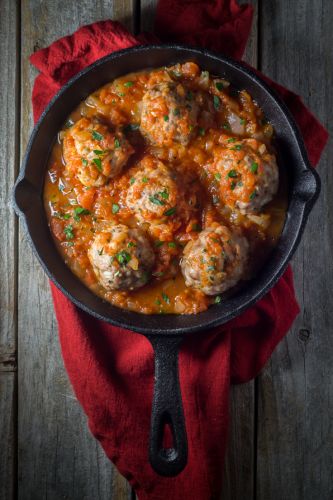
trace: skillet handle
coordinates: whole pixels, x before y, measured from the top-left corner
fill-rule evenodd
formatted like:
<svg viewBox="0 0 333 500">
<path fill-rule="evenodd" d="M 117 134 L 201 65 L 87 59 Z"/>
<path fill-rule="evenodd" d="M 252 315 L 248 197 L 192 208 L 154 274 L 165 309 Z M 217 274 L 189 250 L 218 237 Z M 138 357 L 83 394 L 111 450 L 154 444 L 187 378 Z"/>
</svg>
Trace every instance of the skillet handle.
<svg viewBox="0 0 333 500">
<path fill-rule="evenodd" d="M 187 448 L 187 440 L 178 373 L 178 358 L 179 346 L 183 338 L 182 336 L 157 335 L 148 337 L 154 349 L 155 359 L 155 379 L 152 409 L 150 439 L 149 448 L 149 458 L 152 468 L 159 474 L 163 476 L 170 477 L 178 475 L 186 466 L 188 453 Z M 163 437 L 166 426 L 170 427 L 173 440 L 173 444 L 171 448 L 163 448 Z"/>
</svg>

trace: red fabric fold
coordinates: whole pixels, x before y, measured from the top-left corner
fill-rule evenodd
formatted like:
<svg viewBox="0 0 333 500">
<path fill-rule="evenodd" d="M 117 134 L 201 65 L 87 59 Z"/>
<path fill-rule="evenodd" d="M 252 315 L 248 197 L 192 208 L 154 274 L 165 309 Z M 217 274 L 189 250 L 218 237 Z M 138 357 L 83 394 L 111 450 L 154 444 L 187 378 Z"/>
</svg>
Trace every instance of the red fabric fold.
<svg viewBox="0 0 333 500">
<path fill-rule="evenodd" d="M 179 361 L 182 392 L 189 444 L 189 461 L 184 471 L 177 478 L 162 478 L 154 473 L 147 460 L 147 452 L 153 381 L 153 353 L 150 344 L 143 336 L 98 321 L 77 308 L 51 283 L 51 287 L 59 328 L 59 334 L 64 362 L 76 395 L 88 417 L 90 430 L 101 443 L 107 455 L 134 487 L 140 499 L 158 500 L 191 498 L 205 500 L 218 497 L 221 487 L 221 474 L 227 438 L 229 384 L 248 381 L 259 373 L 277 344 L 287 332 L 299 310 L 294 293 L 292 274 L 290 267 L 274 289 L 253 307 L 226 325 L 209 332 L 192 336 L 184 342 Z M 239 7 L 234 0 L 219 0 L 212 2 L 196 0 L 159 0 L 156 25 L 162 39 L 172 38 L 182 42 L 204 46 L 237 57 L 241 57 L 251 26 L 252 8 L 248 6 Z M 42 72 L 36 79 L 33 91 L 34 119 L 38 118 L 49 101 L 65 82 L 84 67 L 113 51 L 153 40 L 151 36 L 132 37 L 119 23 L 103 21 L 82 28 L 32 55 L 31 62 Z M 328 134 L 295 94 L 270 82 L 279 92 L 293 114 L 301 130 L 312 162 L 317 163 Z"/>
</svg>

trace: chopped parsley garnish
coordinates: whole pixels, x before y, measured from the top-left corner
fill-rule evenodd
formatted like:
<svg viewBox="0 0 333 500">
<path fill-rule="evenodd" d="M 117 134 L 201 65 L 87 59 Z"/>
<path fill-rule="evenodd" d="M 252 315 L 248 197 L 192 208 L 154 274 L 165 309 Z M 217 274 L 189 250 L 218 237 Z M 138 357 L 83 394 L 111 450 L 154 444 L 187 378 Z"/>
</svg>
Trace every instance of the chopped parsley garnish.
<svg viewBox="0 0 333 500">
<path fill-rule="evenodd" d="M 217 90 L 222 91 L 224 87 L 223 83 L 221 82 L 215 82 L 215 87 L 216 85 Z"/>
<path fill-rule="evenodd" d="M 227 122 L 225 122 L 222 127 L 227 130 L 231 130 L 231 127 L 229 123 Z"/>
<path fill-rule="evenodd" d="M 219 181 L 221 178 L 221 174 L 219 173 L 217 173 L 214 175 L 215 179 Z"/>
<path fill-rule="evenodd" d="M 238 177 L 237 176 L 238 174 L 236 170 L 234 169 L 233 169 L 229 171 L 227 175 L 227 177 L 232 178 Z"/>
<path fill-rule="evenodd" d="M 246 124 L 246 120 L 245 119 L 241 119 L 240 121 L 241 125 L 245 125 Z"/>
<path fill-rule="evenodd" d="M 169 194 L 166 188 L 163 191 L 158 193 L 162 198 L 167 199 L 169 198 Z"/>
<path fill-rule="evenodd" d="M 155 302 L 156 305 L 160 306 L 162 304 L 160 300 L 158 299 L 156 299 Z"/>
<path fill-rule="evenodd" d="M 176 248 L 176 243 L 174 242 L 169 242 L 168 245 L 169 248 Z"/>
<path fill-rule="evenodd" d="M 154 204 L 161 206 L 164 206 L 165 204 L 165 202 L 164 201 L 159 199 L 157 194 L 154 195 L 149 197 L 149 201 Z"/>
<path fill-rule="evenodd" d="M 222 300 L 221 296 L 217 295 L 215 298 L 214 302 L 215 304 L 219 304 Z"/>
<path fill-rule="evenodd" d="M 193 93 L 190 91 L 188 91 L 186 95 L 186 99 L 191 100 L 189 101 L 193 100 Z"/>
<path fill-rule="evenodd" d="M 257 196 L 257 192 L 255 191 L 253 191 L 250 195 L 249 199 L 252 200 Z"/>
<path fill-rule="evenodd" d="M 88 165 L 88 161 L 86 159 L 82 158 L 81 159 L 82 163 L 85 167 L 86 166 Z"/>
<path fill-rule="evenodd" d="M 169 121 L 169 116 L 168 115 L 164 115 L 164 121 L 167 122 Z"/>
<path fill-rule="evenodd" d="M 96 131 L 94 130 L 93 129 L 91 133 L 93 138 L 94 139 L 98 141 L 104 140 L 103 139 L 103 135 L 102 135 Z"/>
<path fill-rule="evenodd" d="M 201 230 L 201 226 L 197 223 L 193 224 L 192 225 L 192 230 L 198 232 L 202 231 Z"/>
<path fill-rule="evenodd" d="M 241 181 L 237 182 L 237 187 L 243 187 L 243 183 L 244 182 Z"/>
<path fill-rule="evenodd" d="M 173 113 L 175 116 L 179 116 L 180 114 L 180 110 L 177 108 L 176 108 Z"/>
<path fill-rule="evenodd" d="M 74 220 L 79 221 L 80 221 L 80 216 L 83 215 L 89 215 L 90 213 L 90 211 L 80 206 L 74 208 Z"/>
<path fill-rule="evenodd" d="M 66 237 L 67 240 L 70 240 L 74 238 L 73 227 L 72 225 L 69 225 L 64 228 L 64 233 Z"/>
<path fill-rule="evenodd" d="M 125 126 L 124 125 L 123 129 L 125 133 L 126 133 L 140 129 L 139 128 L 139 124 L 129 124 Z"/>
<path fill-rule="evenodd" d="M 162 241 L 156 240 L 154 243 L 154 244 L 156 247 L 160 247 L 162 246 L 164 242 Z"/>
<path fill-rule="evenodd" d="M 199 135 L 204 136 L 205 134 L 205 129 L 201 127 L 199 129 Z"/>
<path fill-rule="evenodd" d="M 169 216 L 171 216 L 175 214 L 176 212 L 176 207 L 173 207 L 169 209 L 164 212 L 164 215 Z"/>
<path fill-rule="evenodd" d="M 164 301 L 168 304 L 170 304 L 170 299 L 167 294 L 166 295 L 163 291 L 162 293 L 162 297 Z"/>
<path fill-rule="evenodd" d="M 120 143 L 119 139 L 116 138 L 114 141 L 114 144 L 115 148 L 119 148 L 120 147 Z"/>
<path fill-rule="evenodd" d="M 120 265 L 121 265 L 125 266 L 131 259 L 131 255 L 127 252 L 125 250 L 121 250 L 123 251 L 118 252 L 115 256 Z"/>
<path fill-rule="evenodd" d="M 120 208 L 118 204 L 114 203 L 112 205 L 112 212 L 113 214 L 117 214 L 119 212 Z"/>
<path fill-rule="evenodd" d="M 237 183 L 234 181 L 232 181 L 230 185 L 231 190 L 234 190 L 236 187 Z"/>
<path fill-rule="evenodd" d="M 227 140 L 228 143 L 232 143 L 237 141 L 237 138 L 232 137 Z"/>
<path fill-rule="evenodd" d="M 147 183 L 148 181 L 148 179 L 145 175 L 142 179 L 142 183 Z"/>
<path fill-rule="evenodd" d="M 220 106 L 220 98 L 218 96 L 214 95 L 213 97 L 213 101 L 214 107 L 216 110 L 219 110 Z"/>
<path fill-rule="evenodd" d="M 70 117 L 66 122 L 64 126 L 64 128 L 68 129 L 69 128 L 73 125 L 74 125 L 74 122 Z"/>
<path fill-rule="evenodd" d="M 234 147 L 230 148 L 231 150 L 240 151 L 242 149 L 242 145 L 240 144 L 235 145 Z"/>
<path fill-rule="evenodd" d="M 130 180 L 130 185 L 133 185 L 135 181 L 135 179 L 133 176 Z"/>
<path fill-rule="evenodd" d="M 130 87 L 133 86 L 134 82 L 130 81 L 128 81 L 124 83 L 125 88 L 126 87 Z"/>
<path fill-rule="evenodd" d="M 99 150 L 96 149 L 92 151 L 97 155 L 101 155 L 105 154 L 106 151 Z"/>
<path fill-rule="evenodd" d="M 102 167 L 101 160 L 100 158 L 94 158 L 93 161 L 94 162 L 96 166 L 99 171 L 102 171 Z"/>
<path fill-rule="evenodd" d="M 138 246 L 135 244 L 137 243 L 135 243 L 132 241 L 130 241 L 127 246 L 129 248 Z"/>
<path fill-rule="evenodd" d="M 250 169 L 252 173 L 256 174 L 258 170 L 258 163 L 256 162 L 252 162 Z"/>
</svg>

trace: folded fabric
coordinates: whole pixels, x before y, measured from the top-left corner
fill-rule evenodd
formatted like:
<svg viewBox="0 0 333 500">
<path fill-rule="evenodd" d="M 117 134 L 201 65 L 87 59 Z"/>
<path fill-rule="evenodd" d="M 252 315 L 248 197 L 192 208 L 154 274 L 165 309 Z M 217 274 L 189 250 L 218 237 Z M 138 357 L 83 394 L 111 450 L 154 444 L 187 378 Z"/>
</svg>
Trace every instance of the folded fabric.
<svg viewBox="0 0 333 500">
<path fill-rule="evenodd" d="M 245 382 L 256 376 L 268 359 L 277 344 L 287 332 L 299 310 L 295 299 L 291 268 L 285 274 L 270 293 L 249 310 L 223 327 L 192 336 L 184 342 L 179 359 L 181 384 L 188 438 L 189 456 L 188 465 L 180 475 L 174 478 L 162 478 L 154 472 L 148 462 L 147 454 L 153 383 L 153 351 L 148 341 L 142 336 L 97 320 L 77 308 L 51 283 L 51 287 L 59 328 L 59 334 L 64 362 L 76 395 L 88 417 L 91 431 L 101 443 L 106 453 L 135 489 L 140 499 L 183 499 L 206 500 L 218 497 L 221 487 L 221 474 L 227 441 L 229 388 L 231 383 Z M 239 7 L 234 0 L 219 0 L 215 2 L 160 0 L 157 12 L 157 32 L 163 40 L 172 39 L 213 49 L 235 57 L 241 57 L 251 26 L 252 8 L 248 6 Z M 65 82 L 83 68 L 113 51 L 151 41 L 151 36 L 132 37 L 118 22 L 103 21 L 81 28 L 74 33 L 33 54 L 30 61 L 42 72 L 36 79 L 33 91 L 34 117 L 36 121 L 47 104 Z M 292 112 L 301 129 L 311 161 L 316 164 L 327 138 L 326 132 L 295 94 L 270 82 L 280 93 Z"/>
</svg>

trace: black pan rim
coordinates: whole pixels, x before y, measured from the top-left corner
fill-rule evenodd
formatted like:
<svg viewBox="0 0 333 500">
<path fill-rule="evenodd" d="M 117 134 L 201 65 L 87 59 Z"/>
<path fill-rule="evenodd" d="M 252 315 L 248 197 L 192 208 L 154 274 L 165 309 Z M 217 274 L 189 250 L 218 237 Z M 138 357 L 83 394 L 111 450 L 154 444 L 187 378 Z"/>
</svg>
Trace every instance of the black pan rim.
<svg viewBox="0 0 333 500">
<path fill-rule="evenodd" d="M 104 64 L 130 53 L 169 49 L 177 51 L 186 51 L 191 55 L 199 54 L 212 58 L 246 74 L 273 99 L 285 117 L 294 135 L 294 139 L 302 159 L 304 171 L 311 172 L 316 183 L 316 192 L 307 200 L 296 203 L 300 224 L 294 232 L 294 236 L 280 264 L 278 271 L 272 273 L 270 279 L 266 280 L 264 286 L 259 289 L 247 299 L 228 313 L 199 325 L 165 330 L 142 325 L 142 326 L 133 325 L 119 321 L 113 316 L 107 317 L 98 313 L 78 300 L 66 289 L 59 282 L 45 264 L 30 234 L 26 217 L 14 199 L 14 208 L 17 213 L 22 216 L 27 230 L 29 241 L 43 269 L 56 286 L 78 307 L 96 318 L 117 326 L 138 332 L 147 335 L 177 335 L 211 329 L 224 324 L 239 315 L 262 298 L 277 282 L 283 274 L 301 239 L 308 215 L 319 194 L 320 185 L 319 177 L 310 164 L 301 134 L 289 110 L 279 96 L 251 69 L 246 65 L 233 59 L 206 49 L 177 44 L 160 44 L 156 45 L 141 45 L 114 52 L 96 61 L 91 65 L 83 69 L 67 82 L 52 99 L 44 110 L 34 128 L 30 138 L 20 172 L 15 185 L 14 194 L 19 183 L 25 178 L 26 170 L 32 145 L 45 118 L 61 95 L 84 75 Z M 128 311 L 129 317 L 134 315 L 142 318 L 157 317 L 161 319 L 161 315 L 143 315 L 139 313 Z M 141 322 L 147 322 L 147 318 Z"/>
</svg>

